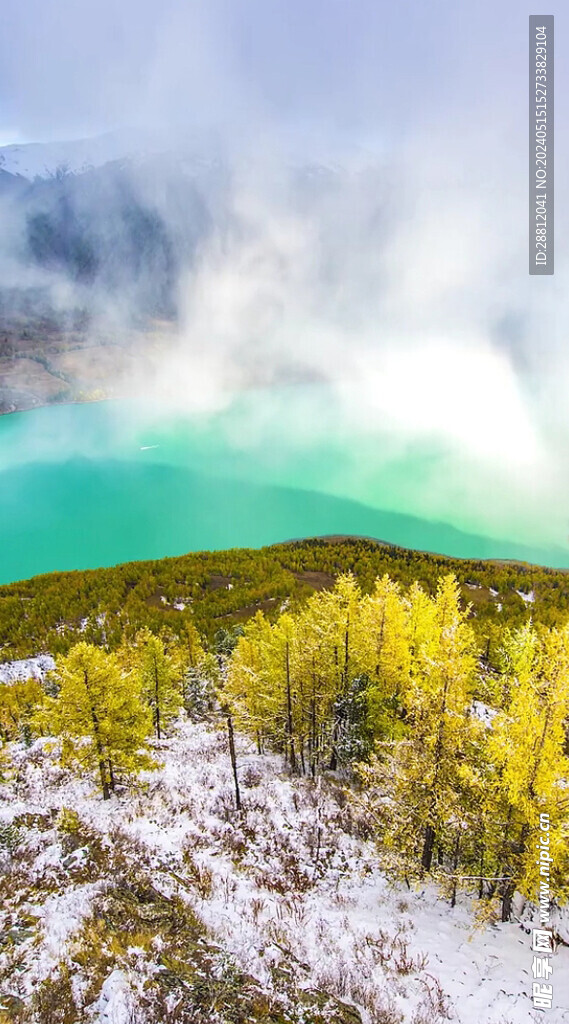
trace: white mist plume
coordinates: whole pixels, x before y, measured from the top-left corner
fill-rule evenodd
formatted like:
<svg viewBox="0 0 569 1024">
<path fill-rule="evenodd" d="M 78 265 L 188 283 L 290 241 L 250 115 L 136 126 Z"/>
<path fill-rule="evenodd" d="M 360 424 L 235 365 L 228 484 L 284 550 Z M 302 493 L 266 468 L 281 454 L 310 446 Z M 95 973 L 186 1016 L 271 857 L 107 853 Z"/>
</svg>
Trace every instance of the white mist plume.
<svg viewBox="0 0 569 1024">
<path fill-rule="evenodd" d="M 355 168 L 315 166 L 302 172 L 265 162 L 244 162 L 233 176 L 228 217 L 201 249 L 196 268 L 181 283 L 183 313 L 179 339 L 173 351 L 156 366 L 151 388 L 174 412 L 216 412 L 230 404 L 236 388 L 298 380 L 328 381 L 331 415 L 290 391 L 290 403 L 297 403 L 297 416 L 283 414 L 289 445 L 299 450 L 319 447 L 326 439 L 353 446 L 349 469 L 343 462 L 342 480 L 329 478 L 323 488 L 382 505 L 451 520 L 472 529 L 484 524 L 492 531 L 565 541 L 564 497 L 569 489 L 567 474 L 560 471 L 556 444 L 569 424 L 566 412 L 546 388 L 554 364 L 562 372 L 566 363 L 552 309 L 545 313 L 538 288 L 552 296 L 552 283 L 528 279 L 525 181 L 515 175 L 515 157 L 506 161 L 495 187 L 480 187 L 476 169 L 468 160 L 485 135 L 476 125 L 463 141 L 456 137 L 454 159 L 439 157 L 445 136 L 414 138 L 405 152 Z M 442 452 L 418 491 L 392 479 L 391 466 L 419 447 Z M 229 439 L 236 449 L 259 447 L 258 437 L 271 437 L 271 420 L 280 413 L 274 392 L 266 392 L 266 412 L 260 419 L 258 402 L 251 425 L 243 421 L 238 435 Z M 510 174 L 515 186 L 502 202 L 500 230 L 489 228 L 488 214 Z"/>
<path fill-rule="evenodd" d="M 172 139 L 210 132 L 224 141 L 227 177 L 207 195 L 212 222 L 178 283 L 180 319 L 175 338 L 163 339 L 150 365 L 138 366 L 117 384 L 127 393 L 144 393 L 154 399 L 154 415 L 220 415 L 243 389 L 268 386 L 240 416 L 239 427 L 227 440 L 239 452 L 250 451 L 267 474 L 285 481 L 288 461 L 280 452 L 318 452 L 326 443 L 341 455 L 317 482 L 322 489 L 504 535 L 542 536 L 565 543 L 564 504 L 569 495 L 565 448 L 569 439 L 566 256 L 559 242 L 555 279 L 530 278 L 527 271 L 527 5 L 489 4 L 466 12 L 447 2 L 434 9 L 408 3 L 388 9 L 370 1 L 268 5 L 248 0 L 238 12 L 225 0 L 184 6 L 171 0 L 160 13 L 143 3 L 132 41 L 113 49 L 109 73 L 102 71 L 100 39 L 93 43 L 98 92 L 88 74 L 84 93 L 97 119 L 108 102 L 115 120 L 166 123 L 170 158 L 185 163 Z M 163 214 L 174 239 L 180 235 L 179 210 L 161 205 L 161 182 L 145 181 L 143 161 L 133 171 L 136 189 Z M 131 295 L 102 296 L 100 306 L 118 334 L 131 319 Z M 566 234 L 567 189 L 558 182 L 557 238 Z M 426 452 L 421 473 L 411 481 L 398 474 L 397 467 Z M 327 382 L 320 392 L 289 387 L 294 382 Z M 124 61 L 125 87 L 118 88 L 119 54 Z M 119 19 L 122 30 L 128 22 L 126 6 Z M 565 143 L 558 137 L 558 164 Z"/>
</svg>

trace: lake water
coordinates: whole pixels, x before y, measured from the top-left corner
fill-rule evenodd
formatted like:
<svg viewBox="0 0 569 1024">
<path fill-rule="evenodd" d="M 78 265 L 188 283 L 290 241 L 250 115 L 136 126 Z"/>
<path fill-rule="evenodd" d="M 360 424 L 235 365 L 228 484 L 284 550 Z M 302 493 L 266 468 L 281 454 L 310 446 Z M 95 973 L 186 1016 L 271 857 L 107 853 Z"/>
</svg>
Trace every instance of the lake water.
<svg viewBox="0 0 569 1024">
<path fill-rule="evenodd" d="M 569 549 L 541 525 L 538 504 L 517 515 L 518 496 L 506 482 L 482 499 L 461 456 L 436 444 L 413 446 L 345 424 L 333 394 L 323 385 L 247 392 L 212 413 L 173 414 L 138 400 L 52 407 L 0 417 L 0 583 L 51 571 L 95 567 L 136 559 L 155 558 L 194 550 L 263 545 L 294 538 L 330 534 L 360 534 L 415 548 L 468 557 L 520 558 L 557 566 L 569 566 Z"/>
</svg>

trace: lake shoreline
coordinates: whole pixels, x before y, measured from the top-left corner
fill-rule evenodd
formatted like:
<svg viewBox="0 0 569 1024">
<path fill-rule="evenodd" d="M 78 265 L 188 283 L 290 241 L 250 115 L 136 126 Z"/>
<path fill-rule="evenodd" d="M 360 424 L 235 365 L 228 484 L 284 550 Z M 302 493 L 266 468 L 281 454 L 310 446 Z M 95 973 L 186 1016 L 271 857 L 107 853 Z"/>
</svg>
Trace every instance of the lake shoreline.
<svg viewBox="0 0 569 1024">
<path fill-rule="evenodd" d="M 124 400 L 126 396 L 105 396 L 99 397 L 92 397 L 53 402 L 48 401 L 31 404 L 23 404 L 14 408 L 6 409 L 0 407 L 0 416 L 6 417 L 21 413 L 32 412 L 40 409 L 95 404 L 117 400 Z"/>
</svg>

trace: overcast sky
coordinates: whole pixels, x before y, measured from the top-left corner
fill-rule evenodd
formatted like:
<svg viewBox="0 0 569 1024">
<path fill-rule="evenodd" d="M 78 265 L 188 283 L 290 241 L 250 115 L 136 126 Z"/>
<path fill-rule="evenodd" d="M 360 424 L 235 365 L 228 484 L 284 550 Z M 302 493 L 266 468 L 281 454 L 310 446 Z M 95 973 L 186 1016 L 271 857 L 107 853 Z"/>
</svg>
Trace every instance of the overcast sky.
<svg viewBox="0 0 569 1024">
<path fill-rule="evenodd" d="M 0 53 L 1 142 L 78 138 L 126 125 L 219 126 L 236 134 L 281 131 L 326 137 L 330 142 L 358 139 L 364 144 L 391 143 L 420 126 L 463 123 L 468 116 L 485 117 L 490 131 L 507 108 L 513 118 L 525 116 L 527 89 L 527 15 L 535 8 L 524 0 L 506 0 L 459 3 L 454 0 L 405 0 L 395 3 L 369 0 L 108 0 L 4 0 Z M 559 8 L 557 73 L 560 97 L 566 76 L 565 18 L 559 3 L 547 10 Z"/>
</svg>

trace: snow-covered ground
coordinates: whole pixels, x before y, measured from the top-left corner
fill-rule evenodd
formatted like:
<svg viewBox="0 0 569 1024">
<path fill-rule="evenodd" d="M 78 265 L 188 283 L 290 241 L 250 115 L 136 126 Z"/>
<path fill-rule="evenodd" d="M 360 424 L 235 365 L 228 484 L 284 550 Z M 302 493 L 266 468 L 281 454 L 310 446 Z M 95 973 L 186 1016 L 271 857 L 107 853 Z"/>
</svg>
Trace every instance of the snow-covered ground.
<svg viewBox="0 0 569 1024">
<path fill-rule="evenodd" d="M 32 678 L 42 681 L 45 679 L 46 674 L 55 668 L 55 660 L 49 655 L 38 655 L 28 658 L 0 663 L 0 683 L 8 684 L 20 681 L 25 681 Z"/>
<path fill-rule="evenodd" d="M 390 882 L 380 870 L 378 852 L 363 830 L 346 791 L 334 784 L 289 778 L 279 756 L 257 755 L 245 737 L 237 741 L 243 810 L 237 814 L 225 732 L 211 725 L 183 722 L 156 750 L 162 766 L 142 774 L 141 785 L 104 803 L 87 779 L 76 779 L 59 767 L 55 750 L 44 739 L 29 750 L 17 748 L 15 774 L 0 789 L 0 826 L 16 819 L 31 822 L 25 843 L 31 877 L 53 879 L 48 897 L 39 899 L 30 890 L 24 904 L 27 915 L 38 920 L 41 939 L 24 937 L 17 948 L 24 955 L 26 984 L 29 989 L 54 968 L 106 880 L 78 875 L 73 870 L 87 854 L 82 847 L 64 859 L 56 815 L 63 806 L 77 812 L 86 830 L 108 847 L 121 835 L 144 863 L 157 890 L 189 900 L 218 943 L 236 957 L 238 964 L 270 991 L 276 965 L 285 966 L 300 986 L 317 987 L 359 1008 L 363 1021 L 437 1022 L 449 1019 L 461 1024 L 525 1024 L 533 1019 L 556 1024 L 569 1020 L 569 949 L 560 946 L 553 959 L 554 1009 L 545 1013 L 531 1010 L 532 956 L 530 934 L 518 923 L 474 929 L 471 900 L 464 897 L 453 910 L 429 887 L 410 890 L 403 884 Z M 104 979 L 94 1011 L 94 1021 L 127 1024 L 132 993 L 128 974 L 116 968 Z M 43 832 L 34 834 L 34 820 L 44 821 Z M 14 906 L 4 910 L 12 922 Z"/>
</svg>

